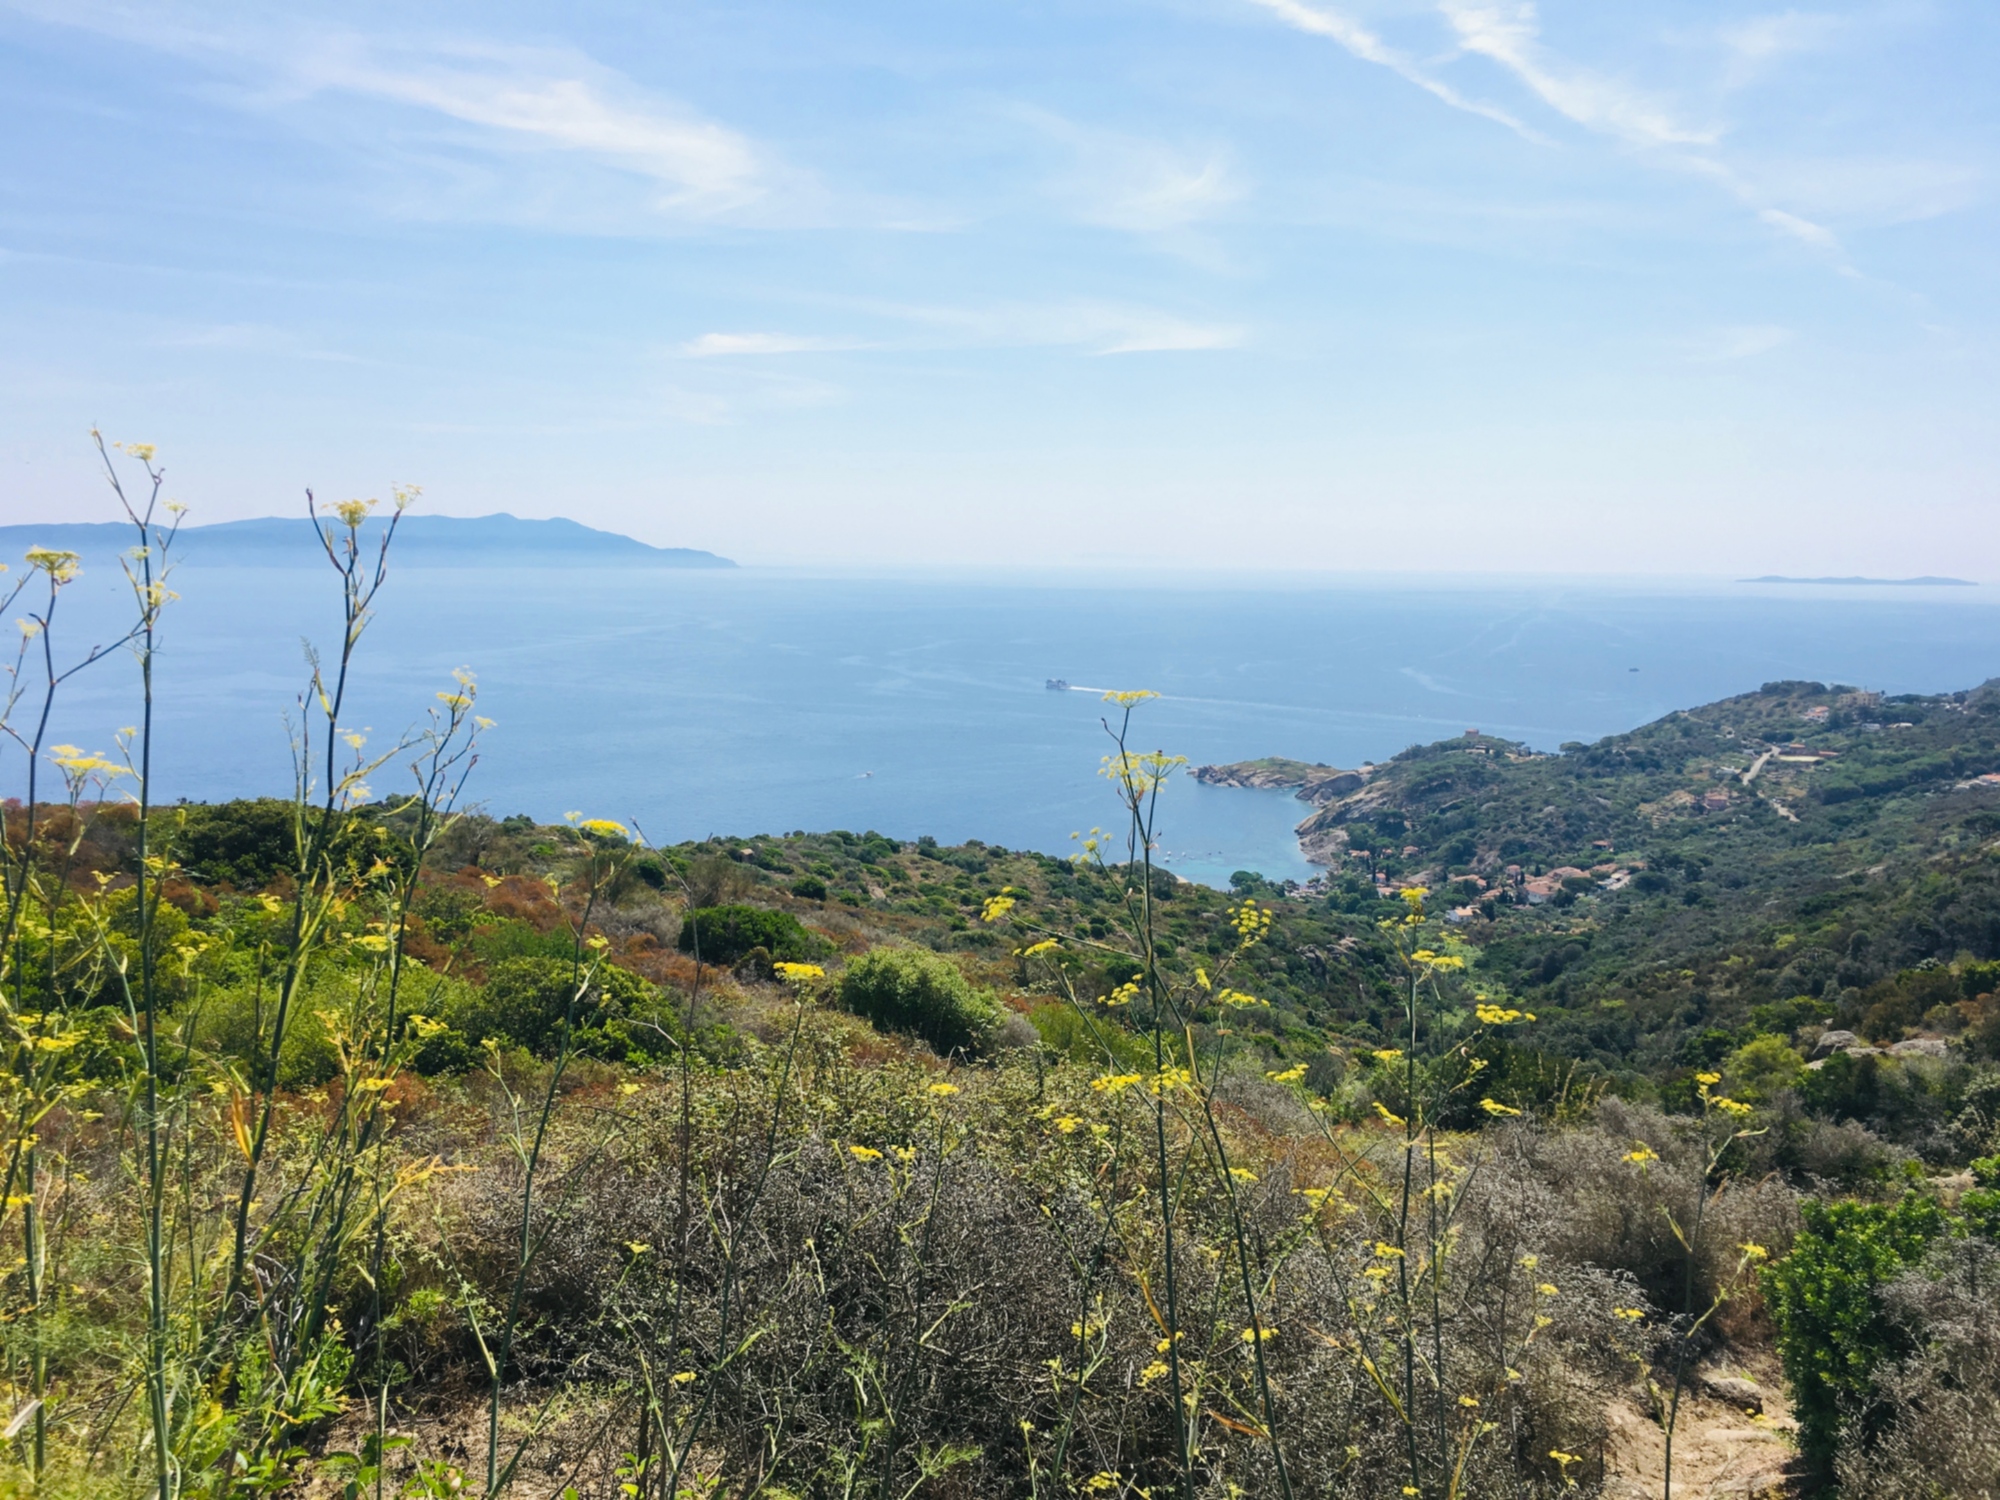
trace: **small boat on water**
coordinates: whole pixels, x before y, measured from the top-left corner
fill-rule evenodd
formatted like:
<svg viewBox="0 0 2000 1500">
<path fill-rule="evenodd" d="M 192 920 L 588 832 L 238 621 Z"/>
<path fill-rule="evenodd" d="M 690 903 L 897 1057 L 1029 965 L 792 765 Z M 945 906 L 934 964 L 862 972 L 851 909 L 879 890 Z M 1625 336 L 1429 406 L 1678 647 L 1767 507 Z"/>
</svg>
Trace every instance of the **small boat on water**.
<svg viewBox="0 0 2000 1500">
<path fill-rule="evenodd" d="M 1065 679 L 1058 678 L 1048 678 L 1045 684 L 1046 689 L 1052 691 L 1070 691 L 1070 686 Z"/>
</svg>

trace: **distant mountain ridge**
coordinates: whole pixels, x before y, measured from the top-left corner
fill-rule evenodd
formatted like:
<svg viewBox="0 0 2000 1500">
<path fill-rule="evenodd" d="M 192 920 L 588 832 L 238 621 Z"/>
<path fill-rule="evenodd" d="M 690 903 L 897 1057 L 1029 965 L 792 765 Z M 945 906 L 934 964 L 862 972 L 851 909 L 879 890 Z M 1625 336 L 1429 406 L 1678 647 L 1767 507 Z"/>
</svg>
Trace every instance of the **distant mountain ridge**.
<svg viewBox="0 0 2000 1500">
<path fill-rule="evenodd" d="M 654 567 L 708 569 L 737 567 L 731 560 L 703 550 L 659 547 L 563 518 L 535 520 L 500 513 L 476 518 L 407 514 L 398 527 L 392 556 L 402 566 L 460 567 L 501 565 Z M 269 517 L 184 527 L 175 545 L 176 556 L 189 564 L 278 566 L 313 563 L 321 555 L 308 518 Z M 133 528 L 121 521 L 0 526 L 0 561 L 16 562 L 31 545 L 75 552 L 87 563 L 104 562 L 134 544 Z M 378 513 L 363 526 L 364 538 L 378 539 L 385 521 Z"/>
</svg>

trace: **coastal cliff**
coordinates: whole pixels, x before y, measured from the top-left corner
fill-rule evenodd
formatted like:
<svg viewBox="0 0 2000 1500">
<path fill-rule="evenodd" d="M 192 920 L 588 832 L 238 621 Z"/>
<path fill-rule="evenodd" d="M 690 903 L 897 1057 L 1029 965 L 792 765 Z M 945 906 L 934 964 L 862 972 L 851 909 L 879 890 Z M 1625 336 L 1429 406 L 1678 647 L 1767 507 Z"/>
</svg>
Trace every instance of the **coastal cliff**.
<svg viewBox="0 0 2000 1500">
<path fill-rule="evenodd" d="M 1372 765 L 1356 770 L 1345 770 L 1332 766 L 1277 757 L 1267 757 L 1249 761 L 1196 767 L 1190 774 L 1204 784 L 1227 787 L 1276 790 L 1293 789 L 1298 799 L 1321 805 L 1360 790 L 1373 772 Z"/>
</svg>

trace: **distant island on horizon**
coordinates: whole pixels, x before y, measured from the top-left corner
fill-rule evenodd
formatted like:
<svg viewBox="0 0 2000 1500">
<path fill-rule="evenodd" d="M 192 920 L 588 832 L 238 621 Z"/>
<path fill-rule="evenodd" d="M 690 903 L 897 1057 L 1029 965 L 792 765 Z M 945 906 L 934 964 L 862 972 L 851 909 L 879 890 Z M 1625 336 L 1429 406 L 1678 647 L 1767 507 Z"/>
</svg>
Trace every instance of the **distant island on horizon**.
<svg viewBox="0 0 2000 1500">
<path fill-rule="evenodd" d="M 1740 583 L 1815 585 L 1851 585 L 1907 587 L 1946 586 L 1959 587 L 1978 587 L 1976 581 L 1953 577 L 1928 575 L 1901 579 L 1858 576 L 1795 577 L 1780 575 L 1764 575 L 1759 577 L 1740 579 Z"/>
<path fill-rule="evenodd" d="M 706 550 L 659 547 L 563 518 L 536 520 L 498 513 L 475 518 L 406 513 L 398 526 L 393 559 L 404 566 L 456 567 L 501 564 L 552 566 L 603 566 L 733 570 L 737 563 Z M 320 555 L 307 517 L 268 517 L 183 527 L 176 541 L 176 556 L 192 564 L 261 565 L 308 563 Z M 0 556 L 17 556 L 33 545 L 75 552 L 89 561 L 130 548 L 135 534 L 129 522 L 104 522 L 0 525 Z M 385 518 L 379 512 L 363 525 L 364 537 L 379 537 Z"/>
</svg>

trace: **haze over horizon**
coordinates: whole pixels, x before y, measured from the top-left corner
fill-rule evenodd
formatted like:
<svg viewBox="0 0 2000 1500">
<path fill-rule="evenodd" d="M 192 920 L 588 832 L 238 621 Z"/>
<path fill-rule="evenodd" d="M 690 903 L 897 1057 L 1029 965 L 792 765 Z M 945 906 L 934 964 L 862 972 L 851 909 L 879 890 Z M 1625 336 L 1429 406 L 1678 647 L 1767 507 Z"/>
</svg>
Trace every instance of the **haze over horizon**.
<svg viewBox="0 0 2000 1500">
<path fill-rule="evenodd" d="M 552 516 L 755 564 L 1125 563 L 1260 569 L 1995 577 L 2000 571 L 1994 92 L 2000 12 L 1906 0 L 1750 9 L 1699 0 L 1664 16 L 1561 0 L 1114 0 L 1057 7 L 568 5 L 296 6 L 0 0 L 0 383 L 0 522 L 109 519 L 85 434 L 155 441 L 194 522 L 294 513 L 304 485 L 331 499 L 418 482 L 433 513 Z"/>
</svg>

